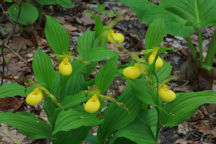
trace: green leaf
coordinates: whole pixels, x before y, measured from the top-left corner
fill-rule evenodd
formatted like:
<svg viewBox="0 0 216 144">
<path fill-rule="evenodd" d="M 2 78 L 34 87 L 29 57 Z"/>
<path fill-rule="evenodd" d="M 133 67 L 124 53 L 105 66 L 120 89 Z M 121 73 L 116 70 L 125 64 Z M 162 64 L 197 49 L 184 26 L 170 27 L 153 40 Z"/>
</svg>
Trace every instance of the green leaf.
<svg viewBox="0 0 216 144">
<path fill-rule="evenodd" d="M 91 128 L 92 127 L 80 127 L 80 128 L 70 131 L 66 132 L 62 131 L 64 132 L 60 132 L 55 135 L 56 139 L 54 142 L 54 144 L 73 144 L 71 143 L 76 144 L 81 144 L 84 139 L 85 139 Z"/>
<path fill-rule="evenodd" d="M 73 109 L 70 109 L 66 111 L 61 111 L 58 116 L 56 120 L 55 127 L 53 134 L 56 134 L 57 132 L 64 131 L 69 131 L 69 130 L 78 128 L 82 126 L 94 126 L 98 125 L 104 121 L 96 118 L 96 115 L 87 113 L 85 112 L 80 112 Z"/>
<path fill-rule="evenodd" d="M 62 86 L 65 86 L 61 83 L 62 79 L 62 76 L 59 71 L 55 73 L 55 76 L 53 80 L 53 85 L 52 86 L 51 93 L 56 97 L 59 102 L 60 102 L 64 99 L 63 98 L 61 94 Z"/>
<path fill-rule="evenodd" d="M 87 143 L 90 144 L 98 144 L 97 137 L 93 135 L 91 134 L 93 133 L 89 133 L 86 138 L 85 141 L 89 142 Z"/>
<path fill-rule="evenodd" d="M 122 102 L 128 108 L 129 112 L 128 112 L 124 109 L 117 106 L 116 104 L 112 103 L 103 113 L 104 121 L 101 126 L 99 130 L 101 135 L 99 135 L 99 141 L 101 142 L 109 136 L 114 132 L 126 126 L 133 121 L 136 117 L 138 113 L 141 106 L 141 102 L 137 99 L 136 93 L 135 95 L 131 85 L 129 83 L 127 87 L 125 90 L 117 99 L 118 102 Z"/>
<path fill-rule="evenodd" d="M 64 97 L 74 95 L 82 91 L 85 87 L 85 83 L 84 76 L 82 72 L 86 65 L 77 61 L 74 61 L 72 64 L 73 70 L 72 74 L 69 76 L 67 81 L 64 87 L 63 86 L 62 95 Z"/>
<path fill-rule="evenodd" d="M 167 103 L 164 107 L 164 108 L 166 112 L 161 113 L 160 118 L 161 118 L 161 122 L 166 126 L 175 126 L 187 120 L 187 119 L 191 117 L 198 107 L 204 104 L 216 103 L 216 93 L 212 91 L 208 90 L 205 91 L 188 93 L 177 93 L 176 101 L 175 99 L 173 102 Z"/>
<path fill-rule="evenodd" d="M 155 69 L 156 73 L 158 77 L 159 82 L 161 82 L 166 79 L 171 75 L 172 69 L 172 67 L 169 62 L 168 64 L 165 60 L 164 63 L 163 67 L 162 67 L 159 69 Z M 156 78 L 154 77 L 153 81 L 154 79 L 154 82 L 152 83 L 156 83 Z"/>
<path fill-rule="evenodd" d="M 152 88 L 152 87 L 147 84 L 145 79 L 143 78 L 139 78 L 141 79 L 127 80 L 127 84 L 128 82 L 132 87 L 134 93 L 137 98 L 138 99 L 143 103 L 152 105 L 156 105 L 153 98 L 156 96 L 154 96 L 154 92 Z"/>
<path fill-rule="evenodd" d="M 156 137 L 156 133 L 157 125 L 158 117 L 157 110 L 154 108 L 150 109 L 149 109 L 141 111 L 138 115 L 137 118 L 138 119 L 144 123 L 144 124 L 148 125 L 151 129 L 154 136 Z"/>
<path fill-rule="evenodd" d="M 8 84 L 5 84 L 1 86 L 0 87 L 0 98 L 10 97 L 19 96 L 26 96 L 25 91 L 25 87 L 22 86 L 16 83 L 12 83 Z"/>
<path fill-rule="evenodd" d="M 97 4 L 97 11 L 99 14 L 103 14 L 105 11 L 105 7 L 106 7 L 104 3 L 102 4 L 101 5 L 99 1 Z"/>
<path fill-rule="evenodd" d="M 89 30 L 85 31 L 78 39 L 77 46 L 78 44 L 78 52 L 80 56 L 81 56 L 84 60 L 86 56 L 87 57 L 92 48 L 93 44 L 94 44 L 95 32 L 93 32 Z"/>
<path fill-rule="evenodd" d="M 85 92 L 83 91 L 80 92 L 74 95 L 68 96 L 65 97 L 62 103 L 62 105 L 65 109 L 72 108 L 78 105 L 79 105 L 86 100 Z"/>
<path fill-rule="evenodd" d="M 211 25 L 212 22 L 216 21 L 216 1 L 214 0 L 207 0 L 209 1 L 203 0 L 180 0 L 182 1 L 176 0 L 163 0 L 160 4 L 160 6 L 168 11 L 177 17 L 179 17 L 183 19 L 188 22 L 186 24 L 193 26 L 194 28 L 200 26 L 207 26 Z"/>
<path fill-rule="evenodd" d="M 29 137 L 36 139 L 46 138 L 51 136 L 51 127 L 45 122 L 37 118 L 32 114 L 24 112 L 20 112 L 14 113 L 8 112 L 6 113 L 0 112 L 0 123 L 8 124 L 9 125 L 16 128 L 24 134 Z"/>
<path fill-rule="evenodd" d="M 46 5 L 52 5 L 56 4 L 56 1 L 58 0 L 36 0 L 36 2 L 37 2 L 41 5 L 45 6 Z"/>
<path fill-rule="evenodd" d="M 33 69 L 34 75 L 39 83 L 43 84 L 41 85 L 45 84 L 46 87 L 50 89 L 51 89 L 54 77 L 55 77 L 55 74 L 53 66 L 51 61 L 48 55 L 43 52 L 39 49 L 38 49 L 35 54 L 34 56 L 32 66 L 33 64 Z"/>
<path fill-rule="evenodd" d="M 155 140 L 153 135 L 152 134 L 150 127 L 141 121 L 142 120 L 137 119 L 136 120 L 124 128 L 116 132 L 114 137 L 111 140 L 109 144 L 119 144 L 119 142 L 115 141 L 119 138 L 121 138 L 123 137 L 128 139 L 136 143 L 137 144 L 157 144 L 156 140 Z"/>
<path fill-rule="evenodd" d="M 160 2 L 160 6 L 151 3 L 146 0 L 120 0 L 132 9 L 143 22 L 150 24 L 154 19 L 159 18 L 163 18 L 165 22 L 166 28 L 167 33 L 174 35 L 183 36 L 189 36 L 193 34 L 196 27 L 203 26 L 209 26 L 213 24 L 216 20 L 216 1 L 214 0 L 207 0 L 209 1 L 203 0 L 164 0 Z"/>
<path fill-rule="evenodd" d="M 117 72 L 118 62 L 117 64 L 118 57 L 114 57 L 108 60 L 107 61 L 105 65 L 101 68 L 96 77 L 95 82 L 96 87 L 100 89 L 102 94 L 103 93 L 109 88 L 109 87 L 113 80 L 115 76 L 116 70 Z"/>
<path fill-rule="evenodd" d="M 22 5 L 19 18 L 18 21 L 18 23 L 26 25 L 30 25 L 34 23 L 37 20 L 38 16 L 38 12 L 36 7 L 30 3 L 26 2 L 23 2 Z M 11 5 L 8 10 L 9 14 L 9 15 L 12 19 L 12 20 L 16 22 L 17 20 L 17 19 L 19 12 L 19 5 L 15 3 Z"/>
<path fill-rule="evenodd" d="M 100 18 L 91 11 L 89 10 L 84 11 L 87 12 L 93 15 L 91 16 L 94 18 L 95 22 L 95 38 L 96 38 L 102 33 L 103 29 L 103 24 Z"/>
<path fill-rule="evenodd" d="M 159 18 L 160 19 L 155 19 L 149 26 L 148 30 L 147 30 L 145 39 L 146 49 L 152 49 L 152 48 L 160 46 L 160 44 L 162 41 L 164 37 L 166 30 L 165 25 L 163 19 Z"/>
<path fill-rule="evenodd" d="M 118 56 L 118 54 L 114 51 L 111 50 L 107 48 L 98 47 L 100 48 L 92 48 L 91 52 L 90 50 L 88 54 L 84 59 L 85 61 L 89 61 L 91 62 L 104 60 L 105 58 L 109 58 Z"/>
<path fill-rule="evenodd" d="M 53 50 L 54 52 L 58 54 L 62 54 L 64 52 L 68 52 L 69 50 L 69 36 L 66 30 L 58 23 L 56 19 L 50 16 L 46 16 L 46 20 L 45 31 L 46 38 L 50 46 Z"/>
<path fill-rule="evenodd" d="M 4 0 L 5 2 L 9 2 L 10 3 L 14 1 L 12 0 Z"/>
<path fill-rule="evenodd" d="M 193 34 L 194 33 L 194 29 L 191 25 L 187 25 L 187 20 L 186 20 L 171 13 L 165 9 L 157 5 L 153 4 L 147 0 L 119 0 L 122 2 L 132 9 L 142 21 L 148 24 L 152 23 L 154 19 L 161 18 L 164 20 L 166 27 L 166 33 L 179 36 L 189 36 Z M 178 1 L 178 3 L 181 3 L 181 1 Z M 176 4 L 172 5 L 175 6 Z M 194 0 L 190 0 L 192 1 Z"/>
<path fill-rule="evenodd" d="M 58 4 L 63 7 L 66 8 L 73 8 L 74 6 L 74 5 L 72 1 L 73 0 L 56 0 L 56 4 Z"/>
</svg>

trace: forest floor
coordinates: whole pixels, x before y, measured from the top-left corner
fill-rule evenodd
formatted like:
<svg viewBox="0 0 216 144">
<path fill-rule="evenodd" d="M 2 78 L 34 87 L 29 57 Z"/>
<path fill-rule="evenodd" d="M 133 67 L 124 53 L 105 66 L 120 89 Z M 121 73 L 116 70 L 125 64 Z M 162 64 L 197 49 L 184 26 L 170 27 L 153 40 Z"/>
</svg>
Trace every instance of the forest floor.
<svg viewBox="0 0 216 144">
<path fill-rule="evenodd" d="M 16 28 L 9 42 L 8 48 L 5 48 L 4 54 L 6 61 L 4 79 L 4 83 L 16 82 L 23 85 L 24 83 L 34 79 L 32 69 L 32 60 L 35 51 L 39 48 L 48 53 L 52 53 L 44 36 L 44 20 L 42 24 L 38 22 L 30 26 L 24 26 L 22 32 L 19 26 Z M 200 107 L 190 119 L 178 126 L 169 128 L 167 127 L 162 128 L 159 143 L 164 144 L 178 143 L 181 144 L 210 144 L 216 143 L 216 105 L 206 105 Z M 170 35 L 166 35 L 162 44 L 169 47 L 173 47 L 176 51 L 169 51 L 167 56 L 163 56 L 166 61 L 170 62 L 173 67 L 173 71 L 172 74 L 175 75 L 175 79 L 171 81 L 171 88 L 176 92 L 184 92 L 199 91 L 205 89 L 211 89 L 216 91 L 216 86 L 214 82 L 210 82 L 200 73 L 196 75 L 192 69 L 193 63 L 190 52 L 188 48 L 187 41 L 181 37 L 175 37 Z M 43 13 L 53 16 L 59 21 L 68 32 L 70 36 L 70 50 L 76 52 L 77 40 L 82 33 L 88 29 L 93 30 L 94 28 L 94 21 L 90 14 L 84 12 L 85 9 L 89 9 L 96 12 L 97 5 L 96 0 L 86 1 L 76 0 L 74 9 L 67 9 L 57 6 L 52 7 L 48 6 L 44 8 Z M 105 0 L 106 10 L 109 11 L 121 11 L 124 19 L 117 23 L 118 24 L 114 27 L 114 31 L 123 33 L 125 37 L 124 47 L 131 51 L 140 51 L 146 48 L 144 41 L 146 31 L 148 27 L 147 25 L 141 22 L 133 12 L 122 4 L 114 0 Z M 44 119 L 46 116 L 41 105 L 34 107 L 27 106 L 23 98 L 19 97 L 9 98 L 0 99 L 0 111 L 13 111 L 11 112 L 24 111 L 31 112 L 36 114 Z M 48 140 L 33 140 L 23 135 L 13 128 L 3 124 L 0 124 L 0 144 L 25 144 L 48 143 Z M 0 47 L 2 47 L 3 41 L 11 33 L 13 26 L 6 15 L 0 10 Z M 118 96 L 123 91 L 125 87 L 124 81 L 120 79 L 116 78 L 114 83 L 107 92 L 107 93 Z M 213 34 L 214 28 L 211 27 L 203 29 L 203 37 L 204 57 L 206 54 L 207 48 L 210 38 Z M 114 18 L 103 15 L 99 15 L 105 25 L 107 24 Z M 196 34 L 191 36 L 194 45 L 198 48 L 198 37 Z M 120 65 L 126 63 L 128 59 L 126 54 L 121 54 L 125 56 L 119 60 Z M 7 10 L 9 6 L 8 4 L 2 3 L 2 7 Z M 0 71 L 3 71 L 2 58 L 0 58 Z M 114 49 L 114 47 L 109 43 L 108 48 Z M 154 0 L 156 4 L 159 0 Z"/>
</svg>

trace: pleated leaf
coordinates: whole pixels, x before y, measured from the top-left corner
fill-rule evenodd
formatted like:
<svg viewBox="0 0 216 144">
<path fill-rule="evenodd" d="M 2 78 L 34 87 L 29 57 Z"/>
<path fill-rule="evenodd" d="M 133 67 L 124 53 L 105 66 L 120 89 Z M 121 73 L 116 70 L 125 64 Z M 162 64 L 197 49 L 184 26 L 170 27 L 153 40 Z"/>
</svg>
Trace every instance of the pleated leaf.
<svg viewBox="0 0 216 144">
<path fill-rule="evenodd" d="M 132 87 L 128 82 L 126 90 L 117 98 L 117 101 L 124 103 L 124 105 L 128 108 L 129 112 L 128 112 L 124 109 L 117 106 L 117 105 L 112 103 L 103 113 L 104 121 L 101 126 L 99 130 L 101 133 L 101 135 L 99 135 L 99 141 L 101 142 L 109 136 L 114 132 L 126 126 L 133 121 L 136 117 L 138 113 L 141 106 L 141 103 L 137 98 L 133 91 Z"/>
<path fill-rule="evenodd" d="M 73 70 L 72 74 L 69 77 L 64 87 L 63 86 L 62 95 L 64 97 L 74 95 L 77 93 L 82 92 L 80 91 L 84 90 L 85 86 L 84 74 L 82 72 L 85 67 L 85 64 L 81 63 L 77 61 L 74 61 L 72 64 Z"/>
<path fill-rule="evenodd" d="M 188 25 L 192 25 L 193 27 L 202 26 L 208 26 L 212 24 L 212 22 L 215 22 L 216 20 L 216 1 L 214 0 L 180 0 L 182 1 L 176 0 L 163 0 L 160 4 L 160 6 L 168 11 L 177 17 L 179 17 L 185 20 L 185 22 L 186 20 Z"/>
<path fill-rule="evenodd" d="M 117 62 L 118 58 L 119 57 L 114 57 L 106 61 L 106 64 L 101 68 L 96 77 L 95 82 L 96 87 L 100 89 L 101 91 L 101 93 L 103 93 L 108 89 L 114 78 L 117 70 L 118 64 Z"/>
<path fill-rule="evenodd" d="M 86 58 L 91 50 L 94 43 L 95 34 L 96 33 L 89 30 L 85 31 L 78 39 L 77 46 L 78 44 L 78 52 L 80 56 L 84 59 Z"/>
<path fill-rule="evenodd" d="M 96 115 L 87 113 L 86 112 L 82 112 L 72 109 L 68 109 L 70 110 L 60 112 L 56 120 L 55 127 L 53 134 L 56 134 L 57 132 L 64 131 L 69 131 L 69 130 L 78 128 L 84 126 L 94 126 L 98 125 L 104 121 L 96 118 Z"/>
<path fill-rule="evenodd" d="M 81 105 L 81 103 L 85 101 L 86 99 L 85 92 L 83 91 L 80 92 L 74 95 L 68 96 L 65 97 L 63 103 L 62 101 L 62 105 L 65 109 L 72 108 L 76 106 Z"/>
<path fill-rule="evenodd" d="M 95 38 L 96 38 L 102 33 L 103 29 L 103 24 L 101 20 L 96 14 L 89 10 L 87 10 L 85 11 L 91 14 L 92 14 L 93 19 L 94 17 L 95 25 Z"/>
<path fill-rule="evenodd" d="M 158 77 L 158 81 L 161 82 L 170 76 L 172 71 L 172 67 L 169 62 L 168 64 L 165 60 L 164 63 L 163 67 L 162 67 L 159 69 L 155 69 L 156 73 Z M 156 79 L 154 76 L 154 78 L 153 81 L 154 79 L 153 83 L 156 83 Z"/>
<path fill-rule="evenodd" d="M 53 66 L 51 60 L 48 55 L 43 52 L 39 49 L 38 49 L 35 54 L 33 60 L 33 69 L 34 75 L 39 83 L 46 86 L 47 88 L 51 89 L 53 80 L 55 76 L 55 74 Z"/>
<path fill-rule="evenodd" d="M 139 78 L 141 79 L 128 80 L 128 84 L 129 82 L 130 84 L 131 85 L 135 95 L 137 98 L 138 99 L 143 102 L 143 103 L 152 105 L 156 105 L 153 98 L 154 98 L 154 92 L 151 86 L 147 85 L 146 80 L 143 78 Z"/>
<path fill-rule="evenodd" d="M 166 27 L 166 33 L 173 34 L 171 35 L 185 36 L 189 36 L 193 34 L 194 33 L 194 29 L 191 25 L 187 25 L 187 20 L 184 19 L 178 16 L 171 13 L 162 7 L 159 6 L 152 3 L 147 0 L 119 0 L 122 2 L 133 10 L 141 20 L 142 21 L 148 24 L 151 24 L 154 20 L 158 18 L 162 18 L 164 20 Z M 178 1 L 179 4 L 182 1 Z M 176 4 L 172 5 L 175 6 Z M 193 1 L 195 0 L 190 0 Z"/>
<path fill-rule="evenodd" d="M 162 41 L 164 37 L 166 30 L 164 22 L 164 20 L 160 18 L 156 19 L 149 25 L 148 31 L 147 29 L 145 40 L 146 48 L 147 49 L 152 49 L 152 48 L 160 46 L 160 44 Z"/>
<path fill-rule="evenodd" d="M 175 126 L 185 121 L 192 116 L 198 107 L 204 104 L 216 103 L 216 92 L 210 91 L 211 90 L 207 90 L 205 91 L 200 92 L 184 93 L 178 93 L 177 96 L 176 100 L 172 101 L 174 102 L 167 103 L 164 107 L 164 108 L 167 113 L 161 113 L 160 119 L 161 117 L 161 122 L 166 126 Z"/>
<path fill-rule="evenodd" d="M 129 139 L 131 141 L 135 142 L 137 144 L 157 144 L 157 142 L 152 134 L 150 127 L 141 121 L 141 120 L 138 119 L 136 120 L 124 128 L 116 132 L 114 137 L 111 140 L 109 144 L 119 144 L 118 139 L 123 137 Z"/>
<path fill-rule="evenodd" d="M 55 53 L 60 54 L 62 54 L 64 52 L 68 52 L 69 50 L 69 36 L 66 30 L 60 25 L 56 19 L 50 16 L 46 16 L 46 20 L 45 31 L 46 38 L 48 42 L 48 43 Z"/>
<path fill-rule="evenodd" d="M 54 144 L 73 144 L 71 143 L 76 144 L 81 144 L 84 139 L 85 139 L 89 132 L 91 128 L 92 127 L 80 127 L 80 128 L 70 131 L 66 132 L 62 131 L 64 132 L 60 132 L 55 135 L 56 141 L 55 139 Z"/>
<path fill-rule="evenodd" d="M 45 122 L 37 118 L 32 114 L 24 112 L 20 112 L 14 113 L 8 112 L 6 113 L 0 112 L 0 123 L 3 123 L 11 126 L 16 128 L 24 134 L 29 137 L 36 139 L 46 138 L 51 136 L 51 127 Z"/>
<path fill-rule="evenodd" d="M 26 88 L 16 83 L 11 83 L 9 84 L 4 84 L 1 86 L 0 87 L 0 98 L 10 97 L 19 96 L 26 96 L 25 89 Z"/>
<path fill-rule="evenodd" d="M 119 56 L 118 55 L 115 51 L 113 51 L 107 48 L 98 47 L 100 48 L 92 48 L 91 51 L 90 50 L 88 54 L 84 59 L 85 61 L 89 61 L 91 62 L 105 60 L 103 59 L 110 58 L 115 56 Z"/>
</svg>

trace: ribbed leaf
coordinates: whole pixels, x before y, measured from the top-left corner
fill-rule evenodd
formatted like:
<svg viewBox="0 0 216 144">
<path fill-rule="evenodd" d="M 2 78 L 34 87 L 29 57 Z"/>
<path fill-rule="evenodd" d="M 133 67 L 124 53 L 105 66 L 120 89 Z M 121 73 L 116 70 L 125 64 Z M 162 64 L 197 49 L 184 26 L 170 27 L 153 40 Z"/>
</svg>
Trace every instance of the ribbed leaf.
<svg viewBox="0 0 216 144">
<path fill-rule="evenodd" d="M 166 27 L 166 32 L 170 34 L 181 36 L 189 36 L 193 34 L 194 33 L 194 29 L 192 26 L 188 25 L 187 24 L 187 20 L 184 19 L 175 15 L 174 15 L 165 9 L 157 5 L 153 4 L 147 0 L 119 0 L 122 2 L 132 9 L 142 21 L 148 24 L 152 23 L 154 19 L 161 18 L 164 20 Z M 175 6 L 176 4 L 172 5 Z M 182 1 L 177 1 L 180 2 Z M 194 0 L 190 0 L 192 1 Z"/>
<path fill-rule="evenodd" d="M 38 49 L 35 54 L 33 60 L 33 69 L 34 75 L 38 81 L 40 83 L 44 85 L 48 88 L 51 89 L 53 80 L 55 76 L 55 74 L 53 66 L 51 61 L 48 55 L 43 52 L 39 49 Z"/>
<path fill-rule="evenodd" d="M 154 108 L 146 110 L 140 112 L 137 117 L 137 119 L 138 119 L 142 122 L 147 125 L 151 128 L 152 132 L 153 135 L 156 136 L 157 122 L 158 119 L 157 110 Z"/>
<path fill-rule="evenodd" d="M 113 51 L 107 48 L 103 48 L 101 47 L 99 48 L 92 48 L 91 51 L 90 50 L 88 54 L 84 59 L 85 61 L 89 61 L 91 62 L 104 60 L 106 58 L 110 58 L 115 56 L 119 56 L 118 55 L 115 51 Z"/>
<path fill-rule="evenodd" d="M 165 111 L 166 109 L 167 114 L 165 113 L 161 113 L 160 119 L 161 117 L 161 122 L 166 126 L 175 126 L 185 121 L 189 118 L 191 117 L 198 107 L 204 104 L 215 103 L 216 103 L 216 93 L 212 91 L 204 91 L 200 92 L 184 93 L 178 93 L 175 101 L 168 103 L 164 106 Z M 167 115 L 168 114 L 170 115 Z"/>
<path fill-rule="evenodd" d="M 38 139 L 42 138 L 46 138 L 51 136 L 51 127 L 45 122 L 37 118 L 32 114 L 24 112 L 13 113 L 9 112 L 6 113 L 0 112 L 0 123 L 2 123 L 6 124 L 11 125 L 11 126 L 16 128 L 24 134 L 32 138 Z"/>
<path fill-rule="evenodd" d="M 65 132 L 60 132 L 55 135 L 56 141 L 55 139 L 54 144 L 73 144 L 71 143 L 76 144 L 81 144 L 84 139 L 85 139 L 91 128 L 92 127 L 82 127 L 71 131 Z"/>
<path fill-rule="evenodd" d="M 58 54 L 62 54 L 64 52 L 68 52 L 69 50 L 69 37 L 67 31 L 58 23 L 56 19 L 50 16 L 46 16 L 46 20 L 45 31 L 46 38 L 50 46 L 53 50 L 54 52 Z"/>
<path fill-rule="evenodd" d="M 170 76 L 172 71 L 172 67 L 169 62 L 168 64 L 165 60 L 164 63 L 163 67 L 162 67 L 159 69 L 157 69 L 155 70 L 158 77 L 159 82 L 161 82 Z M 154 83 L 156 83 L 156 79 L 154 76 Z"/>
<path fill-rule="evenodd" d="M 26 96 L 25 91 L 25 87 L 22 86 L 16 83 L 12 83 L 8 84 L 5 84 L 1 86 L 0 87 L 0 98 L 10 97 L 19 96 Z"/>
<path fill-rule="evenodd" d="M 100 89 L 102 94 L 103 93 L 108 89 L 108 88 L 112 82 L 115 76 L 115 74 L 117 70 L 118 62 L 117 64 L 118 57 L 114 57 L 110 59 L 109 59 L 103 67 L 101 68 L 96 77 L 95 82 L 96 87 Z"/>
<path fill-rule="evenodd" d="M 92 48 L 93 44 L 94 44 L 95 32 L 93 32 L 88 30 L 84 32 L 83 35 L 81 35 L 78 39 L 78 52 L 80 56 L 84 59 L 85 59 L 86 55 L 87 57 Z"/>
<path fill-rule="evenodd" d="M 26 2 L 23 2 L 22 5 L 19 18 L 18 21 L 18 23 L 26 25 L 30 25 L 34 23 L 37 20 L 38 16 L 38 12 L 36 7 L 30 3 Z M 19 12 L 19 5 L 16 3 L 15 3 L 11 5 L 8 10 L 9 14 L 9 16 L 14 20 L 12 21 L 17 21 L 17 19 Z"/>
<path fill-rule="evenodd" d="M 84 76 L 82 72 L 82 71 L 85 67 L 85 64 L 81 63 L 77 61 L 74 61 L 72 64 L 73 70 L 72 74 L 71 74 L 66 83 L 64 87 L 63 86 L 62 95 L 63 97 L 70 96 L 82 91 L 83 89 L 84 91 L 85 85 Z"/>
<path fill-rule="evenodd" d="M 139 78 L 141 79 L 128 80 L 127 82 L 131 84 L 129 85 L 131 85 L 134 92 L 135 96 L 137 96 L 137 100 L 138 99 L 144 103 L 146 104 L 155 105 L 154 98 L 153 100 L 154 96 L 154 92 L 152 88 L 152 87 L 147 84 L 145 79 L 143 78 Z"/>
<path fill-rule="evenodd" d="M 142 120 L 137 119 L 136 120 L 124 128 L 116 132 L 114 137 L 112 139 L 109 144 L 119 144 L 118 139 L 119 138 L 123 137 L 128 139 L 136 143 L 137 144 L 157 144 L 156 140 L 155 140 L 153 135 L 152 134 L 150 127 L 141 121 Z"/>
<path fill-rule="evenodd" d="M 160 46 L 160 44 L 162 41 L 164 37 L 166 30 L 164 22 L 164 20 L 160 18 L 156 19 L 149 25 L 148 31 L 147 29 L 145 40 L 146 48 L 147 49 L 151 49 L 151 48 Z"/>
<path fill-rule="evenodd" d="M 95 38 L 96 38 L 102 33 L 103 29 L 103 24 L 101 20 L 96 14 L 89 10 L 87 10 L 85 11 L 91 14 L 92 14 L 93 19 L 94 17 L 95 23 Z"/>
<path fill-rule="evenodd" d="M 182 18 L 182 19 L 186 20 L 188 25 L 193 25 L 191 26 L 196 27 L 200 25 L 203 26 L 209 26 L 212 22 L 216 21 L 216 1 L 214 0 L 180 0 L 182 1 L 176 0 L 163 0 L 160 4 L 160 6 L 164 8 L 171 13 L 177 16 Z"/>
<path fill-rule="evenodd" d="M 125 110 L 124 109 L 119 107 L 115 104 L 111 104 L 104 112 L 103 114 L 104 120 L 104 124 L 103 122 L 99 130 L 101 133 L 101 135 L 99 137 L 99 141 L 101 142 L 109 136 L 115 131 L 120 129 L 126 126 L 135 119 L 138 113 L 141 106 L 141 102 L 136 98 L 136 94 L 134 94 L 132 87 L 130 84 L 128 84 L 126 89 L 117 99 L 117 101 L 124 103 L 127 108 L 128 108 L 129 112 L 129 113 Z"/>
<path fill-rule="evenodd" d="M 69 131 L 69 130 L 78 128 L 82 126 L 95 126 L 100 124 L 104 120 L 100 120 L 96 118 L 96 115 L 87 113 L 85 112 L 80 112 L 73 109 L 71 109 L 69 110 L 60 112 L 56 120 L 55 127 L 53 134 L 56 134 L 57 132 L 64 131 Z"/>
<path fill-rule="evenodd" d="M 62 104 L 65 109 L 72 108 L 78 105 L 79 105 L 86 100 L 85 92 L 83 91 L 78 93 L 77 94 L 65 97 L 62 103 Z"/>
</svg>

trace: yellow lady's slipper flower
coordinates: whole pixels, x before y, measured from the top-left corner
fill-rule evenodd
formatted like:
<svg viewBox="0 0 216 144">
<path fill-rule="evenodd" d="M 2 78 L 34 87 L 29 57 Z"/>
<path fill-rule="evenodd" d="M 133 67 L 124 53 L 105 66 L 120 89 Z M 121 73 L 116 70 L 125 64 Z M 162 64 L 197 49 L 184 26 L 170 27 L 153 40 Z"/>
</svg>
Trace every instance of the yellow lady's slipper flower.
<svg viewBox="0 0 216 144">
<path fill-rule="evenodd" d="M 107 34 L 107 38 L 110 43 L 117 44 L 121 44 L 124 40 L 124 36 L 120 33 L 114 33 L 113 29 L 111 33 L 109 31 Z"/>
<path fill-rule="evenodd" d="M 70 63 L 68 58 L 64 58 L 60 64 L 59 65 L 59 70 L 61 74 L 65 76 L 69 76 L 72 72 L 72 67 L 71 63 Z"/>
<path fill-rule="evenodd" d="M 33 106 L 38 104 L 42 101 L 43 97 L 42 91 L 40 89 L 36 88 L 29 94 L 28 95 L 26 98 L 26 103 L 29 105 Z"/>
<path fill-rule="evenodd" d="M 174 101 L 176 99 L 176 95 L 174 91 L 167 89 L 167 87 L 168 86 L 164 85 L 160 87 L 158 91 L 159 96 L 165 101 L 168 102 Z"/>
<path fill-rule="evenodd" d="M 97 95 L 93 95 L 86 103 L 84 106 L 84 110 L 87 112 L 92 113 L 94 113 L 98 111 L 100 107 L 100 102 Z"/>
<path fill-rule="evenodd" d="M 148 62 L 149 60 L 149 64 L 153 64 L 154 61 L 157 54 L 157 51 L 154 51 L 154 53 L 153 51 L 149 57 Z M 160 57 L 159 55 L 158 57 L 155 64 L 155 68 L 161 68 L 163 65 L 163 61 Z"/>
<path fill-rule="evenodd" d="M 139 64 L 135 64 L 135 66 L 131 66 L 127 67 L 123 70 L 123 74 L 126 78 L 130 79 L 134 79 L 138 78 L 141 74 L 141 72 Z"/>
</svg>

